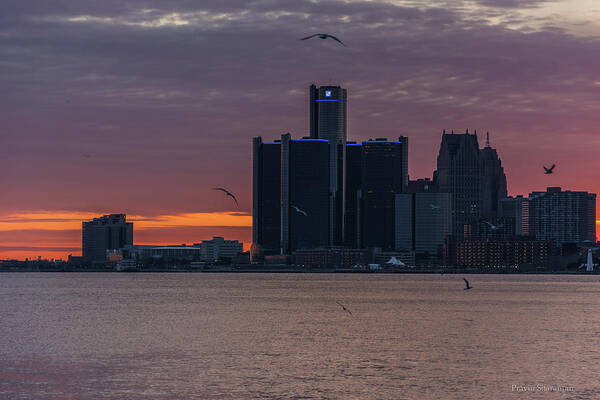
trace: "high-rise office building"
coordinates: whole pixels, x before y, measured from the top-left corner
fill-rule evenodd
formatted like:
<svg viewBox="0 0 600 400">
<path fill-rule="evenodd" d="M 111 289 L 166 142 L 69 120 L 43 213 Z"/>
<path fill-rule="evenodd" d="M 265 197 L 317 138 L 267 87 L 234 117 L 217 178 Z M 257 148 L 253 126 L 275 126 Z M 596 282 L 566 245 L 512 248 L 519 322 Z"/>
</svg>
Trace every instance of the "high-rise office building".
<svg viewBox="0 0 600 400">
<path fill-rule="evenodd" d="M 393 250 L 395 246 L 395 194 L 404 192 L 408 181 L 405 158 L 407 151 L 406 138 L 400 137 L 398 141 L 389 140 L 382 138 L 362 142 L 362 176 L 361 180 L 362 206 L 362 234 L 361 242 L 364 247 L 380 247 L 387 250 Z"/>
<path fill-rule="evenodd" d="M 361 206 L 362 200 L 361 193 L 362 180 L 362 144 L 353 142 L 347 142 L 346 149 L 346 171 L 345 200 L 346 204 L 345 209 L 344 238 L 345 245 L 354 248 L 361 248 Z"/>
<path fill-rule="evenodd" d="M 467 132 L 463 134 L 443 133 L 439 154 L 437 160 L 437 169 L 434 173 L 434 182 L 438 185 L 440 192 L 447 192 L 452 194 L 453 224 L 453 234 L 462 238 L 464 225 L 480 217 L 479 202 L 480 191 L 479 182 L 479 147 L 476 135 L 472 135 Z"/>
<path fill-rule="evenodd" d="M 507 196 L 507 183 L 506 178 L 502 164 L 496 150 L 490 146 L 489 137 L 489 132 L 487 133 L 486 146 L 480 152 L 479 158 L 480 162 L 480 213 L 483 218 L 496 218 L 498 215 L 500 201 Z"/>
<path fill-rule="evenodd" d="M 319 139 L 332 140 L 345 143 L 347 136 L 347 90 L 338 86 L 324 86 L 318 87 L 313 84 L 309 89 L 310 127 L 310 136 L 314 139 Z"/>
<path fill-rule="evenodd" d="M 281 226 L 281 169 L 281 141 L 263 142 L 261 137 L 255 137 L 253 143 L 253 246 L 260 246 L 260 251 L 267 255 L 280 254 Z"/>
<path fill-rule="evenodd" d="M 403 251 L 413 251 L 418 254 L 442 255 L 442 250 L 447 236 L 452 234 L 452 223 L 451 194 L 432 191 L 396 194 L 395 236 L 396 244 L 396 250 Z"/>
<path fill-rule="evenodd" d="M 329 167 L 330 145 L 327 140 L 310 138 L 298 139 L 291 139 L 290 134 L 284 134 L 281 140 L 281 242 L 283 254 L 290 254 L 295 249 L 325 247 L 330 245 L 331 220 L 330 216 Z"/>
<path fill-rule="evenodd" d="M 330 231 L 329 243 L 334 244 L 342 244 L 344 231 L 345 183 L 347 124 L 347 90 L 338 86 L 324 86 L 318 87 L 314 84 L 309 87 L 309 94 L 310 138 L 315 139 L 322 139 L 329 142 L 329 176 L 330 194 L 329 205 Z"/>
<path fill-rule="evenodd" d="M 437 169 L 434 173 L 434 181 L 442 192 L 452 193 L 453 223 L 453 233 L 458 237 L 463 237 L 465 226 L 483 218 L 492 219 L 497 217 L 500 200 L 506 196 L 506 179 L 501 162 L 495 149 L 491 148 L 488 141 L 485 148 L 480 150 L 476 133 L 470 135 L 468 130 L 463 134 L 448 133 L 443 132 L 441 145 L 437 161 Z"/>
<path fill-rule="evenodd" d="M 581 246 L 585 241 L 596 242 L 596 194 L 586 192 L 562 191 L 560 187 L 548 187 L 546 192 L 533 192 L 529 194 L 529 212 L 530 222 L 529 226 L 530 234 L 535 236 L 537 240 L 555 240 L 559 243 L 576 243 Z"/>
<path fill-rule="evenodd" d="M 82 223 L 82 255 L 84 259 L 91 261 L 105 261 L 107 250 L 114 250 L 123 248 L 124 246 L 133 244 L 133 223 L 127 222 L 125 214 L 110 214 L 88 221 Z"/>
<path fill-rule="evenodd" d="M 500 200 L 500 205 L 499 218 L 511 219 L 514 221 L 513 228 L 514 226 L 513 236 L 529 236 L 529 199 L 520 195 L 515 197 L 507 197 Z"/>
</svg>

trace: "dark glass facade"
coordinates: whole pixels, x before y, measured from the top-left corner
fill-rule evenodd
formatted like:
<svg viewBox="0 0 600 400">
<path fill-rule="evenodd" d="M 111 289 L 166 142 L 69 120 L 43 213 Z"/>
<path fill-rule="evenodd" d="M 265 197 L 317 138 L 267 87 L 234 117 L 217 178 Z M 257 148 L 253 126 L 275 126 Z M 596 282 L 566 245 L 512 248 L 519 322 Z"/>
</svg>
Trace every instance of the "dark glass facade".
<svg viewBox="0 0 600 400">
<path fill-rule="evenodd" d="M 426 191 L 422 192 L 396 194 L 396 250 L 413 251 L 419 254 L 432 254 L 441 255 L 446 237 L 452 233 L 451 195 L 447 193 L 441 193 L 433 191 Z"/>
<path fill-rule="evenodd" d="M 452 194 L 453 225 L 453 234 L 459 237 L 463 237 L 464 226 L 479 218 L 480 214 L 479 203 L 480 192 L 479 179 L 479 147 L 476 135 L 466 134 L 443 134 L 437 162 L 437 169 L 434 174 L 434 180 L 441 192 L 448 192 Z"/>
<path fill-rule="evenodd" d="M 347 134 L 347 90 L 338 86 L 324 86 L 318 87 L 313 84 L 309 90 L 310 124 L 310 137 L 346 143 Z"/>
<path fill-rule="evenodd" d="M 345 235 L 344 239 L 345 245 L 354 248 L 361 248 L 360 236 L 361 230 L 360 218 L 362 174 L 362 145 L 355 143 L 347 143 L 346 148 L 346 175 L 345 212 L 344 231 Z"/>
<path fill-rule="evenodd" d="M 281 160 L 281 142 L 262 142 L 262 138 L 258 137 L 253 140 L 253 244 L 259 244 L 264 254 L 279 254 L 280 250 L 281 215 L 280 198 L 281 176 L 280 166 Z"/>
<path fill-rule="evenodd" d="M 329 215 L 330 221 L 329 244 L 342 245 L 344 241 L 345 207 L 345 177 L 347 125 L 347 90 L 338 86 L 324 86 L 318 87 L 313 84 L 309 89 L 310 137 L 314 139 L 323 139 L 329 141 L 329 190 L 330 194 L 329 203 Z"/>
<path fill-rule="evenodd" d="M 282 245 L 284 253 L 288 254 L 297 249 L 323 247 L 330 245 L 330 227 L 329 165 L 330 147 L 328 141 L 319 139 L 303 139 L 293 140 L 288 133 L 282 137 L 281 172 L 281 190 Z M 295 207 L 304 212 L 297 211 Z"/>
<path fill-rule="evenodd" d="M 362 166 L 361 189 L 363 202 L 362 211 L 362 246 L 367 247 L 380 247 L 384 249 L 395 249 L 395 194 L 402 192 L 407 180 L 406 164 L 403 158 L 406 151 L 406 144 L 401 141 L 389 141 L 385 139 L 377 139 L 362 142 Z"/>
<path fill-rule="evenodd" d="M 488 141 L 487 146 L 480 150 L 480 212 L 482 217 L 492 219 L 499 216 L 500 207 L 500 203 L 507 195 L 507 183 L 505 174 L 499 157 L 496 150 L 491 148 Z"/>
<path fill-rule="evenodd" d="M 500 200 L 500 208 L 498 214 L 498 218 L 508 219 L 513 221 L 514 230 L 513 233 L 514 236 L 527 236 L 530 234 L 529 229 L 529 224 L 530 220 L 529 215 L 529 199 L 522 196 L 517 196 L 515 197 L 507 197 Z"/>
</svg>

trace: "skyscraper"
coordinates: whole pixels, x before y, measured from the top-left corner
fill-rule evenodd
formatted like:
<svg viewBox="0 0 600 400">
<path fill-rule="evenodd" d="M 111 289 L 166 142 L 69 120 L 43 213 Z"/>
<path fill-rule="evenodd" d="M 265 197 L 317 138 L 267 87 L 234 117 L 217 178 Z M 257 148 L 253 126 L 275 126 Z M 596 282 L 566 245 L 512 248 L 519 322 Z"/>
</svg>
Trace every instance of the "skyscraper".
<svg viewBox="0 0 600 400">
<path fill-rule="evenodd" d="M 596 211 L 596 194 L 586 192 L 562 191 L 560 187 L 549 187 L 546 192 L 533 192 L 529 194 L 529 211 L 530 223 L 529 227 L 530 235 L 535 236 L 537 240 L 555 240 L 559 243 L 576 243 L 581 246 L 585 241 L 596 242 L 596 225 L 595 221 Z"/>
<path fill-rule="evenodd" d="M 396 213 L 395 217 L 396 225 L 396 250 L 405 251 L 414 251 L 419 254 L 437 255 L 441 256 L 446 237 L 452 233 L 451 193 L 427 192 L 422 192 L 396 194 Z"/>
<path fill-rule="evenodd" d="M 362 176 L 361 180 L 362 206 L 362 246 L 367 247 L 380 247 L 387 250 L 393 250 L 395 246 L 395 194 L 403 192 L 406 187 L 408 171 L 406 169 L 405 155 L 407 151 L 406 138 L 400 137 L 398 141 L 392 141 L 382 138 L 362 142 Z"/>
<path fill-rule="evenodd" d="M 440 192 L 447 192 L 452 194 L 453 224 L 453 234 L 462 238 L 464 225 L 480 217 L 479 199 L 480 195 L 479 174 L 479 147 L 476 135 L 469 134 L 467 129 L 465 134 L 443 133 L 439 154 L 437 160 L 437 169 L 434 173 L 434 182 L 438 185 Z"/>
<path fill-rule="evenodd" d="M 345 143 L 347 136 L 347 90 L 338 86 L 325 86 L 317 87 L 313 83 L 309 90 L 310 126 L 310 136 L 314 139 L 319 139 L 332 140 Z"/>
<path fill-rule="evenodd" d="M 438 185 L 440 192 L 452 193 L 453 223 L 453 234 L 459 237 L 463 237 L 465 226 L 483 218 L 488 219 L 494 219 L 498 217 L 500 201 L 506 197 L 507 192 L 506 177 L 498 153 L 489 145 L 489 135 L 486 145 L 483 149 L 479 149 L 476 132 L 472 135 L 467 131 L 463 134 L 448 133 L 443 132 L 441 145 L 437 161 L 437 169 L 434 173 L 434 183 Z"/>
<path fill-rule="evenodd" d="M 91 261 L 102 261 L 106 260 L 106 254 L 107 250 L 114 250 L 122 248 L 126 245 L 133 245 L 133 223 L 126 221 L 126 214 L 110 214 L 88 221 L 82 223 L 82 255 L 84 259 Z"/>
<path fill-rule="evenodd" d="M 331 220 L 330 215 L 329 169 L 330 165 L 329 159 L 331 146 L 327 140 L 307 138 L 293 140 L 289 134 L 284 134 L 281 141 L 281 244 L 283 253 L 288 254 L 297 249 L 323 247 L 330 245 Z"/>
<path fill-rule="evenodd" d="M 281 209 L 280 203 L 281 197 L 281 141 L 263 142 L 261 137 L 255 137 L 253 143 L 253 245 L 259 245 L 261 251 L 268 255 L 280 253 Z"/>
<path fill-rule="evenodd" d="M 345 177 L 347 126 L 347 90 L 338 86 L 325 86 L 317 87 L 313 84 L 309 89 L 310 138 L 315 139 L 323 139 L 329 142 L 329 173 L 330 197 L 329 201 L 330 235 L 329 244 L 341 244 L 344 230 L 345 186 Z"/>
<path fill-rule="evenodd" d="M 487 134 L 486 146 L 480 150 L 480 212 L 482 217 L 492 219 L 498 217 L 500 201 L 507 196 L 507 183 L 505 174 L 499 157 L 496 150 L 490 146 L 489 137 L 489 131 Z"/>
<path fill-rule="evenodd" d="M 354 248 L 361 248 L 361 212 L 362 194 L 361 190 L 362 182 L 362 144 L 353 142 L 347 142 L 346 149 L 346 180 L 345 207 L 344 238 L 345 245 Z"/>
<path fill-rule="evenodd" d="M 530 220 L 529 213 L 529 199 L 520 195 L 515 197 L 507 197 L 500 200 L 500 206 L 499 217 L 505 219 L 512 219 L 514 222 L 513 226 L 514 230 L 513 235 L 518 236 L 529 236 L 529 224 Z"/>
</svg>

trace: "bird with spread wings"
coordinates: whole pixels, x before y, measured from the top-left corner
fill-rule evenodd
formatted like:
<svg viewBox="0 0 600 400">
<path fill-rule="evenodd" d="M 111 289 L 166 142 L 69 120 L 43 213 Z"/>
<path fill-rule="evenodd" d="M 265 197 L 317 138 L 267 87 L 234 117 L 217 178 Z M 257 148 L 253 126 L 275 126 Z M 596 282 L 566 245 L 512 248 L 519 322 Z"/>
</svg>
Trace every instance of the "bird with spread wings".
<svg viewBox="0 0 600 400">
<path fill-rule="evenodd" d="M 291 205 L 292 208 L 297 212 L 304 215 L 304 216 L 308 216 L 308 213 L 305 211 L 294 205 Z"/>
<path fill-rule="evenodd" d="M 314 37 L 318 37 L 321 39 L 325 39 L 330 38 L 338 42 L 342 45 L 345 46 L 345 45 L 341 40 L 334 36 L 329 34 L 322 33 L 318 33 L 299 39 L 301 40 L 305 40 L 310 39 Z"/>
<path fill-rule="evenodd" d="M 342 311 L 344 311 L 348 313 L 350 315 L 352 315 L 352 312 L 344 305 L 338 301 L 335 302 L 344 310 Z"/>
<path fill-rule="evenodd" d="M 224 188 L 220 188 L 220 187 L 218 188 L 212 188 L 212 190 L 222 191 L 223 192 L 228 196 L 232 197 L 238 207 L 239 207 L 238 201 L 234 194 L 233 194 L 228 190 Z"/>
<path fill-rule="evenodd" d="M 549 168 L 545 168 L 547 167 L 543 166 L 544 169 L 544 173 L 547 174 L 553 174 L 554 171 L 553 171 L 556 165 L 554 164 Z"/>
</svg>

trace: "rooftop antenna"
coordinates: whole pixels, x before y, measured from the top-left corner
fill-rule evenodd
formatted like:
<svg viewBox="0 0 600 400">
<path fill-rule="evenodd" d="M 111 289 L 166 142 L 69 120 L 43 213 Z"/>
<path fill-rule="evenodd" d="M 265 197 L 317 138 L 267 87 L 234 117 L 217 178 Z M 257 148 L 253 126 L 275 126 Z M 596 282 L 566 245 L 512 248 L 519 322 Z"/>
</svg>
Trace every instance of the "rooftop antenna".
<svg viewBox="0 0 600 400">
<path fill-rule="evenodd" d="M 490 147 L 489 136 L 489 130 L 486 134 L 487 138 L 486 139 L 486 147 Z"/>
</svg>

